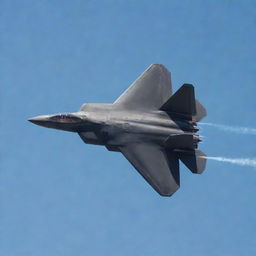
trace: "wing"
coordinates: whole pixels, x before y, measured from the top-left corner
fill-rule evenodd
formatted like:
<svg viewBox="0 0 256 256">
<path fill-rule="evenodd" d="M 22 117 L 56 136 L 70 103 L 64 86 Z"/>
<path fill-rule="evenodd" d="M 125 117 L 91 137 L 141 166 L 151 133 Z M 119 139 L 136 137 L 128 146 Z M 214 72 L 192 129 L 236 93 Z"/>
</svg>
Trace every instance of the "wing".
<svg viewBox="0 0 256 256">
<path fill-rule="evenodd" d="M 173 153 L 168 153 L 163 150 L 158 146 L 151 144 L 132 144 L 120 148 L 120 150 L 123 154 L 128 160 L 137 170 L 154 189 L 162 196 L 171 196 L 179 187 L 179 164 L 178 159 Z"/>
<path fill-rule="evenodd" d="M 113 103 L 119 107 L 123 107 L 129 109 L 142 109 L 151 110 L 158 109 L 165 103 L 172 93 L 170 72 L 162 65 L 158 64 L 153 64 L 142 74 L 138 77 L 139 78 Z"/>
</svg>

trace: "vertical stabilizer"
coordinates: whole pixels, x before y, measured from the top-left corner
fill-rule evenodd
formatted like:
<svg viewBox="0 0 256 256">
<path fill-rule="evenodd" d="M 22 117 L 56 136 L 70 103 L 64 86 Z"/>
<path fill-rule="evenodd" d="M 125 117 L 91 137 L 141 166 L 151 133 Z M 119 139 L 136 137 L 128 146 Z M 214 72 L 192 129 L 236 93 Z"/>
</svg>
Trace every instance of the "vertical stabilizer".
<svg viewBox="0 0 256 256">
<path fill-rule="evenodd" d="M 161 110 L 178 115 L 182 115 L 183 118 L 188 119 L 192 119 L 192 116 L 196 115 L 196 105 L 195 98 L 194 89 L 193 85 L 189 84 L 184 84 L 181 88 L 164 103 L 160 109 Z"/>
</svg>

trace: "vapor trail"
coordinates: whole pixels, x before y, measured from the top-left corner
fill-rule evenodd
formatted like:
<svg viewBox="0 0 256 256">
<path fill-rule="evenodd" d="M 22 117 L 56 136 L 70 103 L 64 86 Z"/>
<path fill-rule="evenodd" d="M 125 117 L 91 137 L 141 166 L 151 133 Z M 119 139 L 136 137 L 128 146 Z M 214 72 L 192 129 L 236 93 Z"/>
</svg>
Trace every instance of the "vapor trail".
<svg viewBox="0 0 256 256">
<path fill-rule="evenodd" d="M 232 132 L 236 133 L 241 134 L 256 135 L 256 129 L 254 128 L 243 127 L 233 126 L 224 125 L 220 124 L 208 123 L 199 123 L 199 125 L 203 125 L 210 126 L 220 129 L 220 130 Z"/>
<path fill-rule="evenodd" d="M 205 158 L 210 160 L 214 160 L 222 162 L 226 162 L 239 165 L 244 166 L 256 167 L 256 159 L 244 158 L 233 158 L 217 157 L 213 157 L 208 156 L 204 157 L 201 158 Z"/>
</svg>

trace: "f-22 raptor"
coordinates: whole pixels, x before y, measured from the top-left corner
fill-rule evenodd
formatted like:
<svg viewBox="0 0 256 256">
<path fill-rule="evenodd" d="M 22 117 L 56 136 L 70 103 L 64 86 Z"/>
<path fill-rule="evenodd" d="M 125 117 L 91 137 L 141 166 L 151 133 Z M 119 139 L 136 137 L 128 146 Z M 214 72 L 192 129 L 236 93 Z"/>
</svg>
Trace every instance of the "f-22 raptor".
<svg viewBox="0 0 256 256">
<path fill-rule="evenodd" d="M 194 88 L 192 84 L 184 84 L 172 95 L 171 77 L 170 73 L 162 64 L 153 64 L 143 73 L 138 78 L 113 104 L 83 104 L 78 112 L 38 116 L 30 119 L 31 122 L 41 126 L 78 133 L 84 142 L 90 144 L 103 145 L 110 151 L 121 152 L 149 184 L 162 196 L 170 196 L 177 191 L 180 185 L 179 164 L 179 160 L 184 163 L 187 168 L 194 173 L 202 173 L 206 165 L 206 155 L 196 148 L 201 140 L 197 132 L 198 131 L 197 122 L 206 116 L 206 111 L 202 105 L 195 99 Z"/>
</svg>

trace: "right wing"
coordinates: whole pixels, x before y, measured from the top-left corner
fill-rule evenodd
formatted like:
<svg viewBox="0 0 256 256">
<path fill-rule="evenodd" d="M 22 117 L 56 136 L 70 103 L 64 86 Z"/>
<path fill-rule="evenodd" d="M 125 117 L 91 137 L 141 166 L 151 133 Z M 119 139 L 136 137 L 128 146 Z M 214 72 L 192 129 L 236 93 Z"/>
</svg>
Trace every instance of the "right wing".
<svg viewBox="0 0 256 256">
<path fill-rule="evenodd" d="M 119 149 L 128 160 L 144 178 L 160 195 L 165 196 L 171 196 L 179 187 L 179 162 L 177 157 L 175 154 L 168 152 L 156 145 L 143 143 L 137 144 L 132 144 L 121 147 Z"/>
<path fill-rule="evenodd" d="M 153 64 L 143 73 L 142 73 L 130 87 L 113 103 L 118 107 L 129 109 L 150 110 L 158 110 L 166 101 L 170 97 L 172 93 L 170 72 L 161 64 Z"/>
</svg>

